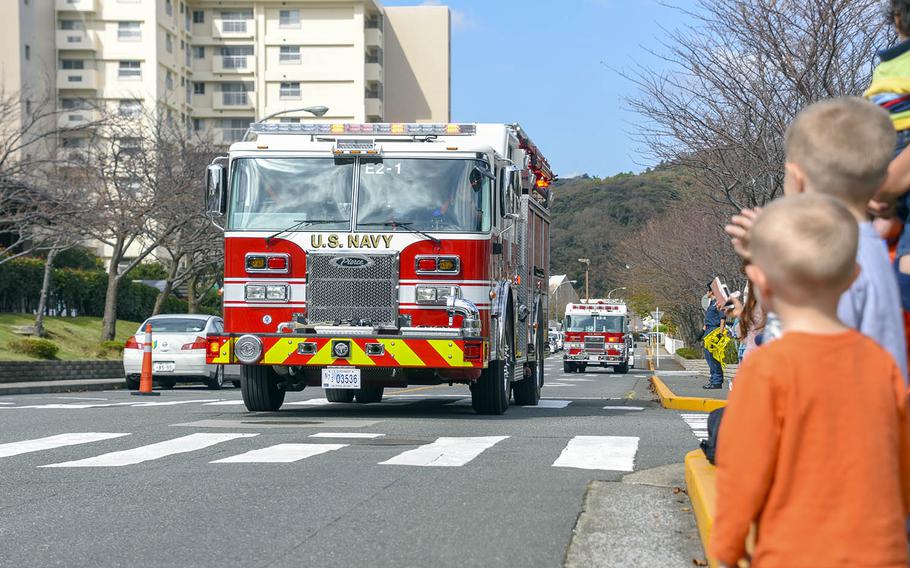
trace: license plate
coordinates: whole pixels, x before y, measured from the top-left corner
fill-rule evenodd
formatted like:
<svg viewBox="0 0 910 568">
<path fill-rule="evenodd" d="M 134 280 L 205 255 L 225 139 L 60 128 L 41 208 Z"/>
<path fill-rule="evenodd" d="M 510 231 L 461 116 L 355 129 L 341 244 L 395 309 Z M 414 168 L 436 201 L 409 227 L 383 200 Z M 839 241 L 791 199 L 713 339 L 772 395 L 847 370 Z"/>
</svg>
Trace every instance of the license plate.
<svg viewBox="0 0 910 568">
<path fill-rule="evenodd" d="M 173 372 L 175 369 L 175 362 L 153 362 L 153 372 Z"/>
<path fill-rule="evenodd" d="M 322 370 L 322 388 L 345 389 L 357 389 L 361 388 L 361 380 L 360 369 L 354 368 L 326 368 Z"/>
</svg>

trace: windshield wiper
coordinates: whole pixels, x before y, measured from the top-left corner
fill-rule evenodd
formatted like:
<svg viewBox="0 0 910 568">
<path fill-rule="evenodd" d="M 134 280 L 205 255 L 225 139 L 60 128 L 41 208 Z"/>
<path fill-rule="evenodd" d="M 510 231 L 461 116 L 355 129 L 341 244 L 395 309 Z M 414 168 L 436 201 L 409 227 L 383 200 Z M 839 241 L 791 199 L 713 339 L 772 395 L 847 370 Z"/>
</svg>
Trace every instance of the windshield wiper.
<svg viewBox="0 0 910 568">
<path fill-rule="evenodd" d="M 440 244 L 441 242 L 439 239 L 417 228 L 413 227 L 414 222 L 374 222 L 370 223 L 358 223 L 359 226 L 374 226 L 397 227 L 401 227 L 411 232 L 425 237 L 431 240 L 435 244 Z"/>
<path fill-rule="evenodd" d="M 273 234 L 266 238 L 266 245 L 268 246 L 272 240 L 283 234 L 294 231 L 300 228 L 318 224 L 333 223 L 339 223 L 347 221 L 349 219 L 306 219 L 302 220 L 294 220 L 293 224 Z"/>
</svg>

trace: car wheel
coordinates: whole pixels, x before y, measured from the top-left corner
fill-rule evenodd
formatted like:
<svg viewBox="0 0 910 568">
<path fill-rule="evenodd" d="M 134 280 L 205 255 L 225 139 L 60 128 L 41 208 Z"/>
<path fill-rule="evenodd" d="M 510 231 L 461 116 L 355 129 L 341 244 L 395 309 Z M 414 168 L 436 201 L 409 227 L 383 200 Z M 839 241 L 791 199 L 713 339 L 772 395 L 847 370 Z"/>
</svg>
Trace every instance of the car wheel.
<svg viewBox="0 0 910 568">
<path fill-rule="evenodd" d="M 328 388 L 330 389 L 324 389 L 327 401 L 335 403 L 349 403 L 354 401 L 356 390 L 354 389 L 336 389 Z"/>
<path fill-rule="evenodd" d="M 241 370 L 241 393 L 246 408 L 251 411 L 277 411 L 284 402 L 285 391 L 278 387 L 278 376 L 270 365 L 242 365 Z"/>
<path fill-rule="evenodd" d="M 210 389 L 214 390 L 218 390 L 222 388 L 224 381 L 224 367 L 220 365 L 216 367 L 216 368 L 214 377 L 205 381 L 206 386 Z"/>
<path fill-rule="evenodd" d="M 126 388 L 129 390 L 138 390 L 140 387 L 140 377 L 136 375 L 127 375 L 125 379 Z"/>
<path fill-rule="evenodd" d="M 625 363 L 614 367 L 614 373 L 621 374 L 627 374 L 629 370 L 629 366 L 628 363 Z"/>
<path fill-rule="evenodd" d="M 364 404 L 367 403 L 377 403 L 381 401 L 384 393 L 384 387 L 363 387 L 356 391 L 356 402 Z"/>
<path fill-rule="evenodd" d="M 174 388 L 176 384 L 176 379 L 170 378 L 160 379 L 157 381 L 160 387 L 163 389 L 169 390 Z"/>
</svg>

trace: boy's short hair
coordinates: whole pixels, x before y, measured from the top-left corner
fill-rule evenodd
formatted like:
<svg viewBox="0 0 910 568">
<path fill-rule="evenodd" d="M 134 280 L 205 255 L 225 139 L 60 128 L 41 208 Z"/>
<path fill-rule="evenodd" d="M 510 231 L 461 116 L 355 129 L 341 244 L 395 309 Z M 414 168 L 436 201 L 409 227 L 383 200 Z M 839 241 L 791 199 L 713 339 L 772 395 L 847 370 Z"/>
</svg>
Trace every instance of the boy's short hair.
<svg viewBox="0 0 910 568">
<path fill-rule="evenodd" d="M 841 97 L 814 103 L 801 111 L 788 128 L 786 135 L 786 161 L 801 166 L 813 190 L 833 195 L 852 204 L 864 204 L 873 197 L 884 181 L 888 166 L 893 157 L 896 145 L 896 133 L 888 113 L 873 103 L 856 97 Z"/>
<path fill-rule="evenodd" d="M 764 209 L 753 226 L 749 244 L 753 263 L 765 272 L 778 294 L 794 299 L 808 296 L 820 290 L 846 289 L 854 277 L 858 242 L 858 224 L 847 208 L 835 198 L 821 194 L 801 194 L 775 200 Z"/>
</svg>

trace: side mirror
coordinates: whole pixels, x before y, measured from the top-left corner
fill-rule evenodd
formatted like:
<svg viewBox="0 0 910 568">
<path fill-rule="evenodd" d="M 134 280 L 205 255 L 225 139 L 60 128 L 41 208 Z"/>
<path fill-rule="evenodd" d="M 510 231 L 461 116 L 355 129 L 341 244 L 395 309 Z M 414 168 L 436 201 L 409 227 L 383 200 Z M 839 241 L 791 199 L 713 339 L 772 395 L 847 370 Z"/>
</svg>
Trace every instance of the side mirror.
<svg viewBox="0 0 910 568">
<path fill-rule="evenodd" d="M 211 165 L 207 166 L 206 175 L 206 210 L 207 214 L 215 216 L 223 216 L 226 211 L 227 191 L 226 193 L 227 183 L 227 158 L 216 158 Z"/>
<path fill-rule="evenodd" d="M 502 173 L 502 181 L 499 194 L 500 202 L 500 209 L 504 217 L 511 213 L 511 203 L 510 194 L 514 186 L 515 178 L 520 170 L 517 166 L 510 165 L 503 168 Z"/>
</svg>

